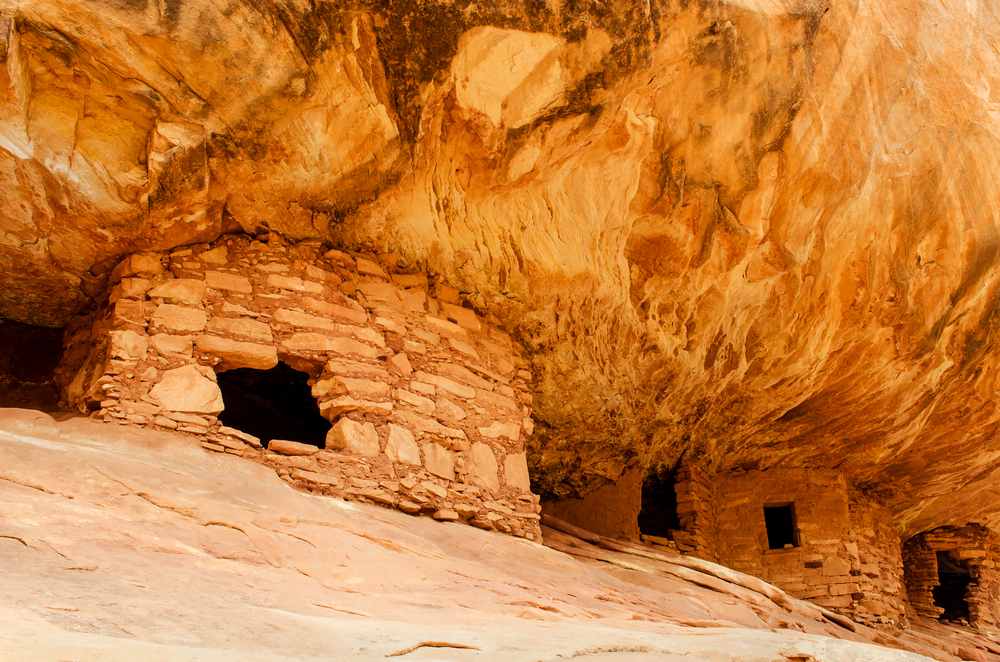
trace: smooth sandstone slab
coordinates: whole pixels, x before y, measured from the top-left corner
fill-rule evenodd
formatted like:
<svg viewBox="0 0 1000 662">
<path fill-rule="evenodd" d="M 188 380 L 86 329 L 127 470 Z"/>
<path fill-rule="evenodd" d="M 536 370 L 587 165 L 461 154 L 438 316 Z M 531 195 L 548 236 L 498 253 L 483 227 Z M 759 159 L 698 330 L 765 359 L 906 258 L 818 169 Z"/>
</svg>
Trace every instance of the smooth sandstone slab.
<svg viewBox="0 0 1000 662">
<path fill-rule="evenodd" d="M 483 329 L 483 323 L 475 312 L 464 307 L 446 303 L 441 303 L 442 313 L 452 320 L 460 326 L 474 333 L 480 333 Z"/>
<path fill-rule="evenodd" d="M 130 278 L 123 278 L 116 288 L 118 298 L 144 299 L 146 294 L 150 280 L 143 278 L 132 277 Z M 116 295 L 112 294 L 112 303 Z"/>
<path fill-rule="evenodd" d="M 221 266 L 225 265 L 229 262 L 228 253 L 228 247 L 223 245 L 202 253 L 197 256 L 199 260 L 206 264 L 217 266 Z"/>
<path fill-rule="evenodd" d="M 299 327 L 331 330 L 335 328 L 336 324 L 330 320 L 323 318 L 282 308 L 274 312 L 274 319 L 277 321 Z"/>
<path fill-rule="evenodd" d="M 146 275 L 155 275 L 163 272 L 164 268 L 160 259 L 154 256 L 139 254 L 134 254 L 122 261 L 112 272 L 110 278 L 111 282 L 116 282 L 124 277 L 141 274 Z"/>
<path fill-rule="evenodd" d="M 239 339 L 268 343 L 273 340 L 273 335 L 269 325 L 259 321 L 241 318 L 234 318 L 214 317 L 207 325 L 208 331 L 222 335 L 232 336 Z"/>
<path fill-rule="evenodd" d="M 458 406 L 443 396 L 439 396 L 436 402 L 436 408 L 439 418 L 450 419 L 456 421 L 460 421 L 466 418 L 467 415 L 464 409 Z"/>
<path fill-rule="evenodd" d="M 401 410 L 396 410 L 393 415 L 395 419 L 411 428 L 427 433 L 455 439 L 465 439 L 466 435 L 464 431 L 458 429 L 450 428 L 430 419 L 427 419 L 407 411 Z"/>
<path fill-rule="evenodd" d="M 361 257 L 357 257 L 355 260 L 356 267 L 359 273 L 384 278 L 388 278 L 388 274 L 384 270 L 381 265 L 369 259 Z"/>
<path fill-rule="evenodd" d="M 303 469 L 295 469 L 291 474 L 292 478 L 295 479 L 326 486 L 337 487 L 341 486 L 342 482 L 339 477 Z"/>
<path fill-rule="evenodd" d="M 218 432 L 221 434 L 230 436 L 240 440 L 256 448 L 263 448 L 259 438 L 243 431 L 223 425 L 219 428 Z"/>
<path fill-rule="evenodd" d="M 405 353 L 400 353 L 392 356 L 386 362 L 390 369 L 400 375 L 407 377 L 411 375 L 413 371 L 412 367 Z"/>
<path fill-rule="evenodd" d="M 494 391 L 494 385 L 489 381 L 481 377 L 463 366 L 448 362 L 442 362 L 437 365 L 436 369 L 440 375 L 451 378 L 460 382 L 471 385 L 475 388 L 487 391 Z"/>
<path fill-rule="evenodd" d="M 358 289 L 370 300 L 380 302 L 385 302 L 391 305 L 400 303 L 402 299 L 402 295 L 398 289 L 389 283 L 363 282 L 358 285 Z"/>
<path fill-rule="evenodd" d="M 377 364 L 341 358 L 334 358 L 327 362 L 324 369 L 328 373 L 340 376 L 362 377 L 370 380 L 391 383 L 393 379 L 389 372 Z"/>
<path fill-rule="evenodd" d="M 393 392 L 394 397 L 399 401 L 414 407 L 418 413 L 428 415 L 434 412 L 436 406 L 435 401 L 428 398 L 417 395 L 404 389 L 395 389 Z"/>
<path fill-rule="evenodd" d="M 481 436 L 493 439 L 504 438 L 513 441 L 517 441 L 520 435 L 521 430 L 521 426 L 519 422 L 512 422 L 502 423 L 495 421 L 488 427 L 479 427 L 478 431 Z"/>
</svg>

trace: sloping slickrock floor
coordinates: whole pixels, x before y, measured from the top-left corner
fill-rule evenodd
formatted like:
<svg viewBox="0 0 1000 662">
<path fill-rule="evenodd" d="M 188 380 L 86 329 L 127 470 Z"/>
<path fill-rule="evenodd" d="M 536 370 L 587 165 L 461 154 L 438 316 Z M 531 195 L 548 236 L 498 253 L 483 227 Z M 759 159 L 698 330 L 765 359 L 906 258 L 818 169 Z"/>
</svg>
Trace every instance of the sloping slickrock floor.
<svg viewBox="0 0 1000 662">
<path fill-rule="evenodd" d="M 768 662 L 786 660 L 925 660 L 921 655 L 864 643 L 879 641 L 948 660 L 989 655 L 985 648 L 959 650 L 973 640 L 934 624 L 940 632 L 892 640 L 869 630 L 849 631 L 800 602 L 782 607 L 760 593 L 704 575 L 694 583 L 656 571 L 648 558 L 610 564 L 598 558 L 603 552 L 563 534 L 559 544 L 577 549 L 578 557 L 496 533 L 298 493 L 264 467 L 241 458 L 208 453 L 184 436 L 110 426 L 75 417 L 59 422 L 37 411 L 0 409 L 0 660 L 241 660 L 499 660 L 739 660 Z"/>
</svg>

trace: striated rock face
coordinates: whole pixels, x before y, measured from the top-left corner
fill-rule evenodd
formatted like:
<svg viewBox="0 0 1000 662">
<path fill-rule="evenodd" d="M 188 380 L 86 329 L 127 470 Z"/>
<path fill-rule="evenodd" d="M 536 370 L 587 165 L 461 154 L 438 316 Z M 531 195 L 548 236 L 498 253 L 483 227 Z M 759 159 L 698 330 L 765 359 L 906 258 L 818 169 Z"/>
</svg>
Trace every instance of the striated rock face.
<svg viewBox="0 0 1000 662">
<path fill-rule="evenodd" d="M 319 238 L 331 245 L 397 254 L 400 265 L 425 271 L 505 322 L 532 360 L 535 426 L 528 457 L 536 489 L 550 496 L 578 495 L 621 476 L 627 466 L 674 465 L 682 454 L 714 471 L 792 466 L 832 467 L 888 503 L 904 533 L 973 520 L 999 526 L 995 392 L 1000 366 L 996 350 L 1000 121 L 995 93 L 1000 57 L 992 47 L 1000 30 L 996 8 L 878 0 L 606 3 L 326 2 L 3 0 L 0 131 L 0 318 L 58 327 L 103 292 L 111 269 L 124 254 L 212 240 L 224 232 L 273 230 L 292 240 Z"/>
</svg>

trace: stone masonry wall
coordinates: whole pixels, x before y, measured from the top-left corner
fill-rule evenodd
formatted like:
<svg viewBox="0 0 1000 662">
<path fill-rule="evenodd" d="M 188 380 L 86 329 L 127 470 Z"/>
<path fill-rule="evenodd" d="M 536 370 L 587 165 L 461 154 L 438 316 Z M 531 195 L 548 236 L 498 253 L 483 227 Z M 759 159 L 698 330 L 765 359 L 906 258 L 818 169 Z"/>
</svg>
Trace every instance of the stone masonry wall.
<svg viewBox="0 0 1000 662">
<path fill-rule="evenodd" d="M 209 245 L 192 246 L 165 254 L 148 253 L 129 256 L 113 271 L 107 305 L 89 317 L 76 320 L 67 334 L 65 358 L 59 376 L 65 404 L 89 409 L 104 421 L 174 430 L 197 435 L 208 449 L 256 458 L 273 466 L 283 478 L 301 488 L 326 495 L 373 502 L 530 538 L 539 537 L 538 500 L 530 491 L 524 440 L 532 430 L 528 383 L 531 377 L 507 335 L 465 306 L 454 289 L 441 284 L 431 297 L 424 274 L 390 273 L 375 257 L 324 249 L 317 244 L 288 246 L 273 238 L 268 243 L 232 235 Z M 324 449 L 275 439 L 265 451 L 255 437 L 221 425 L 217 417 L 224 407 L 215 372 L 238 368 L 270 369 L 281 361 L 310 375 L 310 386 L 324 416 L 333 424 Z"/>
<path fill-rule="evenodd" d="M 858 588 L 863 597 L 854 602 L 852 617 L 855 621 L 880 629 L 889 630 L 909 627 L 905 607 L 905 594 L 903 580 L 903 567 L 899 535 L 892 520 L 891 512 L 866 495 L 852 492 L 850 496 L 849 508 L 854 539 L 858 552 Z"/>
<path fill-rule="evenodd" d="M 677 515 L 682 531 L 674 532 L 674 542 L 680 552 L 715 562 L 719 562 L 717 531 L 714 508 L 715 497 L 712 479 L 706 472 L 696 465 L 689 463 L 682 463 L 678 469 L 675 479 L 675 491 L 677 499 Z"/>
<path fill-rule="evenodd" d="M 937 555 L 938 551 L 948 551 L 953 558 L 967 563 L 972 580 L 965 595 L 970 614 L 969 625 L 978 628 L 995 628 L 1000 622 L 1000 612 L 997 607 L 1000 603 L 1000 537 L 985 527 L 971 525 L 964 527 L 943 527 L 911 538 L 903 546 L 903 557 L 908 604 L 913 615 L 937 619 L 945 611 L 934 603 L 933 589 L 939 585 Z"/>
<path fill-rule="evenodd" d="M 767 471 L 730 471 L 714 476 L 715 506 L 719 560 L 724 565 L 761 578 L 800 598 L 885 629 L 902 628 L 899 577 L 900 560 L 898 539 L 887 512 L 876 505 L 852 499 L 844 479 L 837 472 L 814 469 L 774 469 Z M 797 538 L 797 547 L 769 550 L 763 509 L 764 505 L 793 504 Z M 863 555 L 859 550 L 859 541 L 866 547 Z"/>
</svg>

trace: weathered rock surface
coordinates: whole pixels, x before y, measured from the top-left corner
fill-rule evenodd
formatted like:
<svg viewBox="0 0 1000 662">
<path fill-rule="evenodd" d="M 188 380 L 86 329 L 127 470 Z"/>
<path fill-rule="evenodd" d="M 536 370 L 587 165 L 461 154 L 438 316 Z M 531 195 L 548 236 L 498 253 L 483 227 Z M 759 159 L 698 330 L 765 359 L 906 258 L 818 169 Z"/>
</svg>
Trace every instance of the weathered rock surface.
<svg viewBox="0 0 1000 662">
<path fill-rule="evenodd" d="M 1000 367 L 996 344 L 1000 123 L 996 100 L 1000 22 L 993 5 L 840 0 L 608 3 L 274 3 L 192 0 L 168 3 L 3 0 L 0 22 L 0 317 L 56 327 L 105 290 L 108 272 L 125 253 L 209 240 L 226 231 L 264 232 L 392 253 L 501 319 L 519 337 L 532 361 L 535 426 L 528 461 L 547 496 L 577 495 L 619 477 L 628 463 L 673 465 L 683 453 L 702 458 L 709 469 L 832 466 L 891 504 L 904 535 L 939 524 L 981 521 L 1000 527 L 996 391 Z M 155 324 L 196 333 L 200 320 L 178 318 L 167 302 Z M 250 285 L 220 270 L 207 286 L 237 291 Z M 288 345 L 307 349 L 325 340 L 302 331 Z M 143 277 L 148 265 L 129 263 L 126 276 Z"/>
<path fill-rule="evenodd" d="M 954 662 L 961 651 L 996 660 L 970 632 L 935 624 L 930 636 L 921 632 L 894 639 L 857 625 L 855 632 L 838 625 L 808 603 L 790 603 L 775 589 L 744 575 L 698 562 L 663 574 L 663 564 L 641 556 L 602 549 L 556 531 L 548 531 L 546 544 L 569 549 L 573 556 L 507 536 L 293 491 L 266 467 L 232 455 L 206 452 L 183 435 L 145 431 L 75 419 L 58 423 L 38 412 L 0 409 L 0 636 L 5 660 L 99 659 L 104 660 L 380 660 L 395 654 L 403 659 L 530 661 L 542 659 L 620 660 L 781 660 L 915 662 L 933 659 Z M 304 479 L 324 481 L 324 475 L 301 469 Z"/>
<path fill-rule="evenodd" d="M 179 412 L 217 414 L 223 410 L 223 403 L 221 393 L 217 384 L 214 371 L 200 366 L 191 365 L 166 371 L 161 381 L 150 392 L 166 409 Z"/>
</svg>

